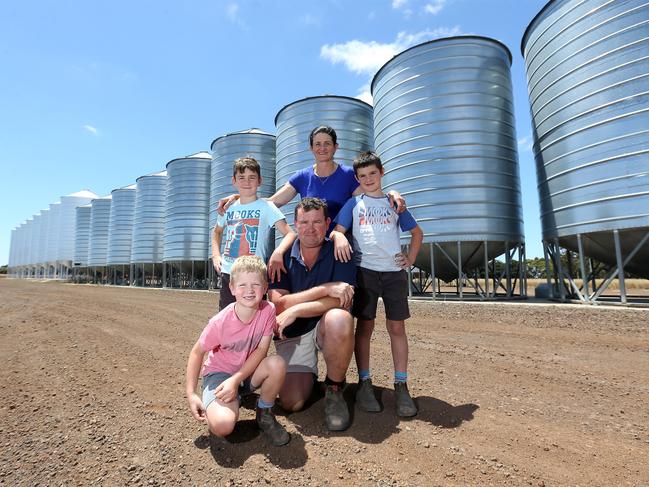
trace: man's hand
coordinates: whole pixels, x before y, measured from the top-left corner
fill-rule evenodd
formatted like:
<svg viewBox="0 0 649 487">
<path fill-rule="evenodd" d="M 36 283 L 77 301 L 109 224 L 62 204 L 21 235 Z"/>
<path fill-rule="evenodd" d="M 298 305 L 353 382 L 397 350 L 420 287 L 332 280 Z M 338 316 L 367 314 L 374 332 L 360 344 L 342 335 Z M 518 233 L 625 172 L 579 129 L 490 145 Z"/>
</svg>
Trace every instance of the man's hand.
<svg viewBox="0 0 649 487">
<path fill-rule="evenodd" d="M 284 265 L 284 259 L 282 254 L 275 250 L 271 255 L 268 264 L 268 273 L 271 284 L 281 279 L 281 272 L 286 273 L 287 271 Z"/>
<path fill-rule="evenodd" d="M 219 200 L 219 204 L 216 210 L 219 215 L 223 215 L 228 208 L 238 199 L 239 199 L 239 195 L 237 193 L 236 195 L 232 195 L 222 198 Z"/>
<path fill-rule="evenodd" d="M 187 398 L 190 410 L 193 417 L 198 421 L 205 422 L 207 420 L 204 407 L 201 399 L 195 392 L 189 396 Z"/>
<path fill-rule="evenodd" d="M 216 398 L 222 402 L 228 403 L 238 398 L 238 391 L 239 383 L 234 377 L 230 377 L 220 384 L 214 391 Z"/>
<path fill-rule="evenodd" d="M 277 322 L 275 330 L 275 335 L 281 339 L 285 339 L 286 338 L 283 333 L 284 329 L 294 323 L 297 317 L 291 312 L 291 309 L 288 309 L 276 316 L 276 320 Z"/>
<path fill-rule="evenodd" d="M 395 262 L 400 268 L 405 269 L 411 266 L 412 266 L 413 262 L 411 262 L 408 256 L 402 252 L 401 252 L 395 255 Z"/>
<path fill-rule="evenodd" d="M 339 299 L 341 308 L 347 309 L 351 306 L 354 293 L 354 287 L 344 282 L 337 282 L 335 283 L 328 283 L 324 285 L 327 290 L 328 296 Z"/>
</svg>

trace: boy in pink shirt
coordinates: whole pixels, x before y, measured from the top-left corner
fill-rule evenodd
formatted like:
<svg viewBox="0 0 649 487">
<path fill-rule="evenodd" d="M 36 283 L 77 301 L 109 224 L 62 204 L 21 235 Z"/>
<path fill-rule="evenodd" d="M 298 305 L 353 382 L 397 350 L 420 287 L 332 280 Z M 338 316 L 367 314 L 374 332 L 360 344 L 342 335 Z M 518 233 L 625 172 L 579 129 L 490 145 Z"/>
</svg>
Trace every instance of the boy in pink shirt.
<svg viewBox="0 0 649 487">
<path fill-rule="evenodd" d="M 285 361 L 278 355 L 266 357 L 276 325 L 275 305 L 262 299 L 267 289 L 267 269 L 262 260 L 255 256 L 243 256 L 236 259 L 231 270 L 230 290 L 236 301 L 226 307 L 210 320 L 192 349 L 187 363 L 186 384 L 186 395 L 192 415 L 199 421 L 206 422 L 210 431 L 217 436 L 226 436 L 233 431 L 239 415 L 240 394 L 245 394 L 261 389 L 256 411 L 256 420 L 260 429 L 272 444 L 278 446 L 288 443 L 291 438 L 283 426 L 278 423 L 271 410 L 285 379 L 286 369 Z M 195 392 L 199 375 L 203 378 L 202 398 Z M 203 358 L 207 352 L 207 358 L 203 364 Z"/>
</svg>

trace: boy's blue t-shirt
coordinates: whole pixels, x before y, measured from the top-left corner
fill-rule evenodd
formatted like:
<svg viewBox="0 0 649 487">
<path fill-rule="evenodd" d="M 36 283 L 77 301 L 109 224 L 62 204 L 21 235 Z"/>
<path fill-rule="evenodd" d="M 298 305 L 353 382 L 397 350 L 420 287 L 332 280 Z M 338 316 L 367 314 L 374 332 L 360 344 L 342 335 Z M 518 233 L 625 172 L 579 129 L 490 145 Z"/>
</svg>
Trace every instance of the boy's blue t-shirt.
<svg viewBox="0 0 649 487">
<path fill-rule="evenodd" d="M 263 199 L 258 199 L 253 202 L 244 204 L 237 201 L 228 208 L 223 215 L 218 215 L 216 225 L 224 229 L 221 245 L 222 265 L 222 272 L 229 275 L 233 262 L 237 257 L 245 255 L 257 255 L 265 262 L 267 261 L 271 235 L 270 231 L 274 226 L 276 222 L 285 219 L 284 215 L 274 204 Z"/>
<path fill-rule="evenodd" d="M 288 181 L 296 190 L 300 195 L 301 198 L 308 197 L 315 197 L 323 199 L 327 202 L 329 216 L 333 221 L 342 207 L 359 185 L 358 181 L 356 180 L 353 168 L 339 163 L 337 169 L 329 176 L 325 178 L 321 178 L 316 175 L 312 166 L 299 171 L 292 176 Z M 329 230 L 333 228 L 333 224 Z"/>
<path fill-rule="evenodd" d="M 417 223 L 408 210 L 398 215 L 386 195 L 379 197 L 374 197 L 363 194 L 349 199 L 338 214 L 335 223 L 341 225 L 347 230 L 352 230 L 354 252 L 360 255 L 360 267 L 376 271 L 385 272 L 401 271 L 401 269 L 395 262 L 394 255 L 401 252 L 400 231 L 409 231 L 416 227 Z"/>
</svg>

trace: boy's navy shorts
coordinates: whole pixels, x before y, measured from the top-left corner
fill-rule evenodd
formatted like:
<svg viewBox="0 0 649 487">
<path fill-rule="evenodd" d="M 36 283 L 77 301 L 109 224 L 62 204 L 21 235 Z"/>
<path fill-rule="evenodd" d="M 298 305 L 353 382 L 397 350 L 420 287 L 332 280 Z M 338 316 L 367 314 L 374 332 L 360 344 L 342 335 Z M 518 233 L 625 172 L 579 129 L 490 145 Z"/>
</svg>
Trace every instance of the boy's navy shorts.
<svg viewBox="0 0 649 487">
<path fill-rule="evenodd" d="M 377 303 L 380 296 L 383 300 L 387 319 L 396 321 L 407 320 L 410 316 L 408 302 L 408 279 L 406 271 L 384 272 L 358 267 L 356 287 L 354 294 L 352 313 L 357 319 L 372 320 L 376 318 Z"/>
</svg>

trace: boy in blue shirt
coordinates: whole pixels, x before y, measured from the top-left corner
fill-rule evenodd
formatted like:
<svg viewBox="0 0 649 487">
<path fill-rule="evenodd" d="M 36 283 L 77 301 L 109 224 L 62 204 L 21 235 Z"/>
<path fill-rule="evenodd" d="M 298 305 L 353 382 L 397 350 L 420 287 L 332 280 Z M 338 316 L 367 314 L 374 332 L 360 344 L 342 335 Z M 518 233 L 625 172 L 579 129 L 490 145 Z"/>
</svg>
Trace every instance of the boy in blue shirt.
<svg viewBox="0 0 649 487">
<path fill-rule="evenodd" d="M 262 183 L 260 164 L 253 157 L 243 157 L 234 160 L 232 184 L 238 191 L 239 199 L 230 206 L 222 215 L 218 215 L 212 236 L 212 259 L 215 270 L 221 275 L 222 279 L 219 302 L 219 311 L 234 302 L 235 298 L 230 291 L 230 270 L 236 258 L 245 255 L 258 255 L 264 262 L 268 261 L 270 241 L 270 231 L 274 226 L 283 236 L 293 232 L 287 223 L 283 214 L 272 202 L 258 198 L 257 192 Z M 223 235 L 225 236 L 223 248 L 221 253 Z"/>
<path fill-rule="evenodd" d="M 409 393 L 407 384 L 408 343 L 405 331 L 405 320 L 410 317 L 407 298 L 408 284 L 405 268 L 413 264 L 421 246 L 424 234 L 408 210 L 398 215 L 380 186 L 384 168 L 380 159 L 374 152 L 362 152 L 354 161 L 353 167 L 363 193 L 348 200 L 337 216 L 332 238 L 341 238 L 348 229 L 352 230 L 354 251 L 358 251 L 360 261 L 357 273 L 357 286 L 351 313 L 358 319 L 355 334 L 355 355 L 359 376 L 359 385 L 356 395 L 356 402 L 363 411 L 378 412 L 380 407 L 373 390 L 370 373 L 370 340 L 374 328 L 378 298 L 383 297 L 386 316 L 386 326 L 390 336 L 395 373 L 394 380 L 397 416 L 408 417 L 417 415 L 417 408 Z M 411 232 L 410 249 L 406 256 L 401 250 L 399 229 Z"/>
</svg>

